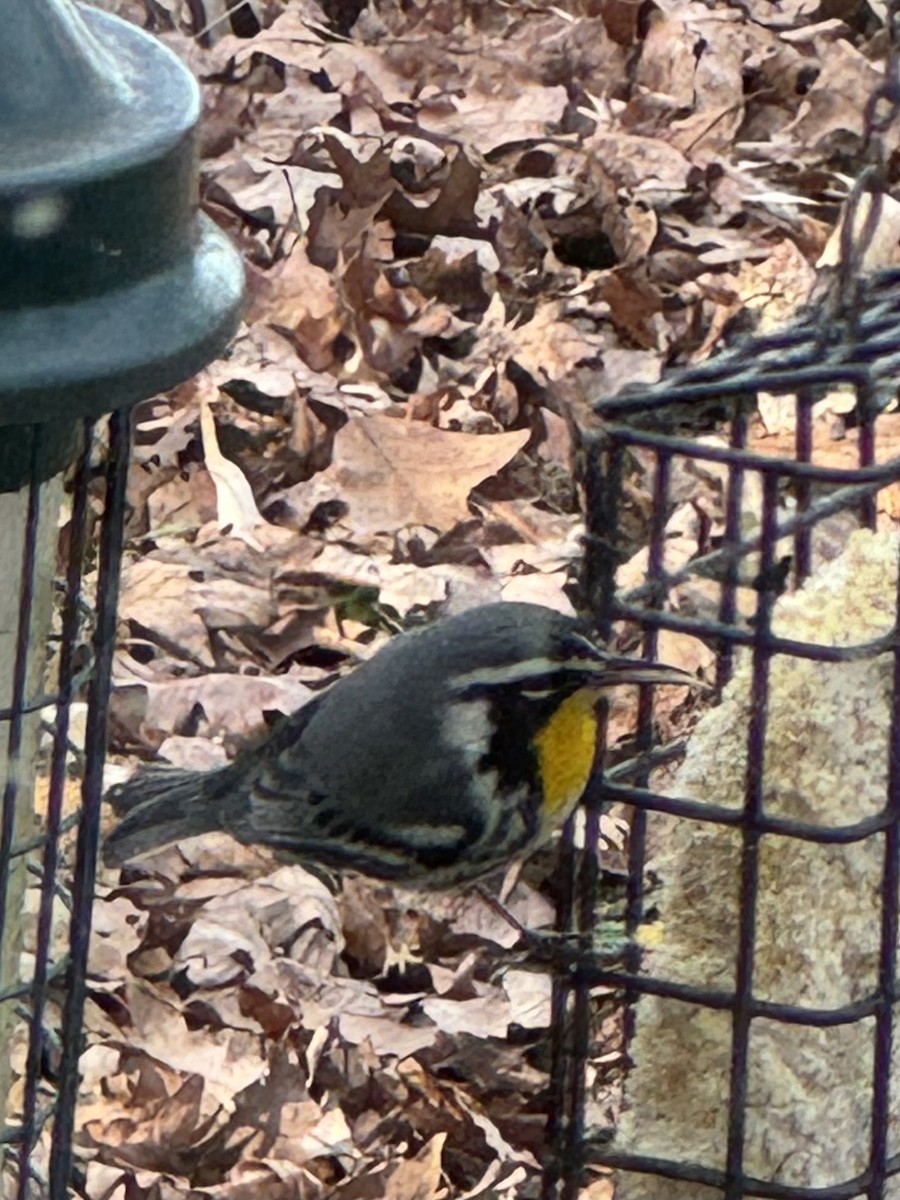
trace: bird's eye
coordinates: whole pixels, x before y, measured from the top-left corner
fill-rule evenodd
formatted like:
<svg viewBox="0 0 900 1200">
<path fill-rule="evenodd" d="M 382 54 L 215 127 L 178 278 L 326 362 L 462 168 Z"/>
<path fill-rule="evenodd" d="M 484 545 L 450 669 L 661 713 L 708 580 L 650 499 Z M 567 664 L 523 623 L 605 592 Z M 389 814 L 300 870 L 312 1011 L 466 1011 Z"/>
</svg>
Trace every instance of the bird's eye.
<svg viewBox="0 0 900 1200">
<path fill-rule="evenodd" d="M 566 639 L 565 650 L 565 657 L 574 660 L 582 659 L 595 661 L 604 659 L 604 651 L 584 635 L 573 633 Z"/>
</svg>

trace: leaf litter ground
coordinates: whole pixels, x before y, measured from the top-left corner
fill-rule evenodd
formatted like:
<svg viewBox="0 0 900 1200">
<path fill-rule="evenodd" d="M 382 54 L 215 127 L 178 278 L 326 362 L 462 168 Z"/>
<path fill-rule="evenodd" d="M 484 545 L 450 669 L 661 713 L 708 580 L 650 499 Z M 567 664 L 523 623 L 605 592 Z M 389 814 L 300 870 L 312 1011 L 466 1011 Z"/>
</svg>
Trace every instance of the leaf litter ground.
<svg viewBox="0 0 900 1200">
<path fill-rule="evenodd" d="M 582 522 L 572 460 L 576 431 L 592 424 L 591 401 L 713 353 L 738 333 L 779 327 L 809 298 L 860 159 L 864 98 L 880 82 L 887 45 L 882 4 L 858 5 L 846 19 L 813 0 L 751 0 L 744 4 L 576 0 L 528 6 L 446 0 L 348 5 L 279 0 L 254 5 L 260 30 L 238 38 L 223 20 L 197 40 L 179 0 L 108 0 L 104 6 L 154 28 L 204 81 L 202 205 L 239 245 L 248 270 L 247 316 L 229 352 L 198 378 L 139 406 L 113 703 L 111 783 L 144 757 L 200 768 L 221 764 L 260 730 L 269 711 L 290 711 L 375 650 L 404 622 L 494 599 L 530 599 L 569 611 L 566 588 L 578 566 Z M 79 1142 L 91 1197 L 537 1197 L 546 1111 L 550 977 L 501 958 L 518 935 L 478 893 L 422 897 L 348 876 L 339 889 L 306 870 L 213 836 L 159 853 L 122 877 L 102 875 L 95 915 Z M 675 476 L 668 546 L 687 560 L 722 522 L 723 479 L 712 467 Z M 623 1042 L 616 1007 L 598 990 L 587 1118 L 598 1129 L 614 1123 Z M 506 902 L 528 929 L 553 926 L 551 855 L 530 867 Z M 646 465 L 637 456 L 631 481 L 634 553 L 622 581 L 640 581 L 650 497 Z M 839 393 L 817 414 L 816 448 L 838 461 L 853 448 Z M 751 437 L 768 453 L 790 452 L 777 403 L 762 407 Z M 705 646 L 668 637 L 659 656 L 702 672 L 711 669 Z M 603 824 L 608 863 L 621 861 L 623 826 L 613 813 Z M 685 723 L 678 700 L 657 715 L 665 734 Z M 609 1200 L 611 1183 L 599 1172 L 582 1195 Z M 679 604 L 703 612 L 703 587 L 683 589 Z M 883 262 L 892 262 L 898 229 L 890 226 Z"/>
</svg>

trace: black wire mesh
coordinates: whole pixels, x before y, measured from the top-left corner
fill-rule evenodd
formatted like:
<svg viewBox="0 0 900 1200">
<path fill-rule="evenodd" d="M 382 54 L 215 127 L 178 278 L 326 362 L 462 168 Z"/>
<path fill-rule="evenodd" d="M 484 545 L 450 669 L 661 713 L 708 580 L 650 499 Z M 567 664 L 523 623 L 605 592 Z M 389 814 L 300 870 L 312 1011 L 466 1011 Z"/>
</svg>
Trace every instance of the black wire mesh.
<svg viewBox="0 0 900 1200">
<path fill-rule="evenodd" d="M 555 983 L 554 1116 L 549 1130 L 554 1153 L 546 1174 L 544 1197 L 575 1197 L 600 1168 L 614 1174 L 616 1200 L 634 1195 L 666 1200 L 685 1196 L 785 1200 L 879 1200 L 900 1194 L 896 1093 L 892 1096 L 891 1060 L 897 987 L 898 896 L 900 887 L 900 661 L 897 641 L 899 589 L 888 600 L 892 628 L 876 637 L 792 637 L 772 629 L 780 594 L 815 570 L 823 535 L 847 538 L 849 526 L 875 528 L 880 493 L 900 480 L 900 460 L 879 454 L 879 432 L 896 394 L 900 347 L 900 271 L 888 271 L 862 286 L 848 309 L 829 297 L 793 326 L 687 370 L 653 388 L 633 391 L 597 405 L 598 428 L 587 437 L 584 469 L 588 530 L 583 586 L 586 604 L 599 616 L 603 632 L 631 640 L 649 658 L 658 658 L 660 635 L 692 635 L 714 651 L 716 690 L 726 686 L 741 655 L 749 656 L 743 788 L 740 805 L 679 794 L 677 785 L 655 786 L 648 769 L 628 787 L 598 776 L 588 802 L 595 825 L 584 841 L 592 846 L 600 810 L 615 803 L 630 815 L 625 929 L 629 939 L 619 966 L 600 965 L 587 954 Z M 803 659 L 830 664 L 873 661 L 891 655 L 893 683 L 883 804 L 878 812 L 848 821 L 800 819 L 771 811 L 765 754 L 774 661 Z M 643 997 L 663 997 L 676 1031 L 702 1012 L 726 1014 L 731 1026 L 721 1079 L 722 1143 L 713 1161 L 700 1161 L 678 1143 L 652 1154 L 619 1145 L 615 1131 L 590 1126 L 585 1069 L 591 1053 L 591 1015 L 610 988 L 625 1007 L 624 1040 L 633 1050 Z M 767 998 L 753 980 L 762 937 L 779 935 L 760 932 L 757 917 L 765 898 L 760 869 L 763 845 L 781 838 L 827 848 L 872 844 L 881 856 L 880 881 L 870 917 L 877 936 L 877 984 L 849 1003 L 811 1003 L 798 974 L 793 997 Z M 871 1071 L 865 1093 L 847 1099 L 867 1112 L 868 1143 L 863 1155 L 847 1126 L 846 1171 L 812 1167 L 813 1185 L 787 1162 L 774 1165 L 766 1179 L 753 1174 L 748 1123 L 759 1122 L 759 1078 L 751 1079 L 751 1045 L 764 1022 L 824 1033 L 851 1026 L 871 1033 Z M 695 829 L 712 826 L 735 830 L 737 915 L 732 974 L 716 986 L 692 983 L 690 962 L 671 975 L 648 970 L 639 940 L 655 898 L 647 820 L 662 813 Z M 723 477 L 719 537 L 704 544 L 704 524 L 690 561 L 669 567 L 673 480 L 686 465 Z M 838 384 L 855 395 L 856 463 L 845 468 L 825 465 L 813 447 L 813 405 Z M 790 452 L 768 456 L 748 449 L 750 420 L 760 392 L 787 396 L 794 412 Z M 630 489 L 637 465 L 650 480 L 651 499 L 641 536 L 648 546 L 643 583 L 617 589 L 617 572 L 633 551 L 627 531 L 636 525 Z M 560 925 L 569 930 L 591 930 L 597 891 L 588 861 L 570 849 L 571 896 Z M 671 599 L 681 583 L 704 579 L 716 597 L 703 612 L 677 611 Z M 654 744 L 654 699 L 645 688 L 634 733 L 639 752 Z M 834 1133 L 824 1129 L 795 1150 L 813 1161 Z M 747 534 L 748 491 L 758 497 L 758 524 Z M 661 1096 L 661 1106 L 690 1103 L 687 1096 Z M 639 1105 L 628 1117 L 635 1130 L 642 1124 Z"/>
<path fill-rule="evenodd" d="M 4 1195 L 58 1199 L 82 1191 L 72 1151 L 96 857 L 111 663 L 113 651 L 130 437 L 129 415 L 120 412 L 99 426 L 88 421 L 79 427 L 81 448 L 62 485 L 41 469 L 48 432 L 44 426 L 16 427 L 15 438 L 31 441 L 32 479 L 16 497 L 25 520 L 6 524 L 4 566 L 10 604 L 18 590 L 18 624 L 7 632 L 11 665 L 8 694 L 0 698 L 0 720 L 5 728 L 4 794 L 0 826 L 0 938 L 3 976 L 0 1000 L 4 1038 L 10 1050 L 9 1075 L 4 1079 L 6 1123 L 0 1133 L 4 1154 Z M 73 704 L 82 704 L 84 722 L 76 736 L 72 722 Z M 63 585 L 54 584 L 58 554 L 62 560 Z"/>
</svg>

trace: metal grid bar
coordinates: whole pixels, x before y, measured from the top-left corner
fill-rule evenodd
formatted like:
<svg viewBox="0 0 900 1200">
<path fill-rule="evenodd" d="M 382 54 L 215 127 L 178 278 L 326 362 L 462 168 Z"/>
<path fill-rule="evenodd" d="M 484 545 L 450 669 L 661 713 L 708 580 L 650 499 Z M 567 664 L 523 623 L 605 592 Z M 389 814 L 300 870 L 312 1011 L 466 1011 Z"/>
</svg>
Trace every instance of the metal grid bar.
<svg viewBox="0 0 900 1200">
<path fill-rule="evenodd" d="M 16 805 L 19 780 L 18 766 L 22 739 L 27 670 L 29 658 L 31 616 L 34 602 L 35 565 L 40 503 L 40 485 L 35 481 L 38 477 L 39 431 L 33 427 L 30 431 L 31 443 L 31 468 L 32 481 L 29 487 L 24 531 L 19 605 L 12 693 L 12 710 L 8 723 L 7 743 L 8 775 L 4 785 L 0 826 L 0 943 L 7 937 L 7 923 L 12 915 L 8 911 Z"/>
<path fill-rule="evenodd" d="M 806 479 L 824 484 L 830 483 L 846 485 L 854 484 L 873 485 L 859 493 L 864 495 L 885 486 L 897 478 L 899 467 L 896 459 L 880 465 L 866 464 L 857 469 L 827 467 L 823 465 L 763 455 L 737 446 L 719 447 L 687 438 L 634 429 L 616 422 L 605 424 L 601 437 L 595 441 L 595 445 L 602 444 L 602 439 L 615 438 L 630 446 L 642 446 L 688 459 L 722 463 L 732 469 L 739 467 L 750 468 L 763 474 L 772 474 L 782 479 Z M 809 519 L 814 522 L 822 518 L 819 509 Z M 735 419 L 746 419 L 745 413 L 736 415 Z"/>
<path fill-rule="evenodd" d="M 775 596 L 772 590 L 764 587 L 758 593 L 752 667 L 752 711 L 747 740 L 747 766 L 742 831 L 740 911 L 735 994 L 732 1009 L 733 1020 L 725 1200 L 741 1200 L 746 1119 L 750 1026 L 752 1020 L 754 955 L 756 934 L 756 906 L 759 887 L 759 822 L 763 815 L 765 742 L 768 714 L 769 675 L 772 652 L 770 647 L 771 619 Z M 764 483 L 760 576 L 766 580 L 774 567 L 777 538 L 777 478 L 767 474 Z"/>
<path fill-rule="evenodd" d="M 629 840 L 629 879 L 626 900 L 625 920 L 626 950 L 625 964 L 629 973 L 636 975 L 640 960 L 636 937 L 644 918 L 644 898 L 640 882 L 643 878 L 646 852 L 646 810 L 635 807 L 632 812 Z M 664 533 L 670 481 L 671 458 L 664 453 L 657 461 L 653 489 L 653 503 L 648 555 L 648 578 L 652 581 L 662 577 L 664 570 Z M 636 727 L 638 753 L 649 751 L 653 743 L 653 695 L 651 689 L 645 687 L 640 690 Z M 658 629 L 645 625 L 642 650 L 645 658 L 655 660 L 657 653 Z M 626 1038 L 630 1037 L 635 993 L 626 991 Z M 644 772 L 641 782 L 646 785 L 649 772 Z"/>
<path fill-rule="evenodd" d="M 697 637 L 727 639 L 732 646 L 753 646 L 754 636 L 748 629 L 735 625 L 726 625 L 706 619 L 686 617 L 668 612 L 658 612 L 617 600 L 610 605 L 610 612 L 617 619 L 630 620 L 640 624 L 692 635 Z M 825 662 L 853 661 L 889 651 L 893 643 L 891 637 L 882 637 L 845 646 L 826 646 L 773 635 L 770 639 L 772 654 L 778 653 Z"/>
<path fill-rule="evenodd" d="M 707 804 L 615 783 L 607 783 L 603 789 L 608 802 L 617 800 L 637 809 L 667 813 L 699 822 L 740 827 L 744 821 L 742 811 L 712 804 Z M 887 829 L 895 816 L 891 811 L 885 810 L 878 814 L 846 825 L 823 826 L 788 818 L 762 814 L 756 820 L 760 831 L 815 843 L 841 845 L 862 841 Z"/>
<path fill-rule="evenodd" d="M 653 1156 L 610 1152 L 601 1149 L 593 1156 L 593 1160 L 607 1167 L 658 1176 L 662 1179 L 697 1183 L 722 1190 L 726 1187 L 727 1179 L 725 1171 Z M 791 1185 L 761 1180 L 745 1174 L 741 1180 L 741 1198 L 759 1198 L 763 1200 L 858 1200 L 859 1195 L 866 1195 L 872 1182 L 869 1171 L 835 1185 L 820 1188 Z M 900 1153 L 887 1159 L 886 1173 L 889 1176 L 900 1173 Z"/>
<path fill-rule="evenodd" d="M 795 456 L 797 463 L 811 464 L 813 452 L 813 409 L 815 398 L 811 390 L 806 388 L 799 393 L 797 399 L 797 414 L 795 436 Z M 794 538 L 794 582 L 799 584 L 811 571 L 811 531 L 808 525 L 797 529 Z M 798 512 L 805 513 L 809 511 L 812 499 L 812 479 L 808 476 L 798 476 L 796 482 L 796 491 Z"/>
<path fill-rule="evenodd" d="M 736 545 L 740 542 L 742 501 L 744 486 L 745 467 L 741 460 L 746 450 L 748 434 L 748 423 L 746 413 L 738 410 L 731 423 L 729 450 L 738 457 L 731 461 L 727 486 L 725 509 L 724 542 L 726 546 Z M 732 569 L 727 571 L 723 582 L 718 613 L 718 620 L 723 629 L 735 627 L 737 614 L 737 585 L 736 570 Z M 724 636 L 717 641 L 716 689 L 722 689 L 730 678 L 733 668 L 734 641 Z"/>
<path fill-rule="evenodd" d="M 732 990 L 713 990 L 654 977 L 648 974 L 634 975 L 600 966 L 585 965 L 578 967 L 577 976 L 591 983 L 679 1000 L 692 1005 L 717 1010 L 734 1009 L 737 994 Z M 777 1020 L 785 1024 L 807 1025 L 819 1028 L 830 1028 L 852 1023 L 877 1014 L 883 998 L 881 991 L 877 991 L 865 999 L 831 1009 L 825 1009 L 760 1000 L 751 996 L 745 1003 L 751 1018 L 760 1017 Z M 900 999 L 896 992 L 893 997 L 894 1002 Z"/>
<path fill-rule="evenodd" d="M 83 450 L 74 481 L 71 546 L 67 571 L 61 635 L 58 694 L 52 752 L 48 804 L 40 872 L 41 882 L 34 972 L 30 993 L 31 1006 L 19 1153 L 18 1200 L 28 1200 L 29 1161 L 40 1132 L 37 1116 L 38 1083 L 41 1075 L 41 1061 L 45 1048 L 44 1024 L 48 985 L 51 977 L 51 928 L 54 899 L 58 891 L 59 841 L 62 830 L 62 807 L 67 765 L 70 706 L 74 696 L 74 663 L 80 625 L 78 600 L 82 586 L 82 569 L 87 547 L 88 490 L 93 427 L 88 423 L 83 432 Z"/>
<path fill-rule="evenodd" d="M 612 420 L 655 412 L 654 427 L 678 417 L 679 401 L 687 401 L 696 411 L 702 411 L 701 401 L 708 399 L 721 403 L 723 396 L 734 400 L 742 395 L 752 412 L 752 400 L 759 391 L 795 393 L 804 388 L 831 387 L 840 382 L 862 387 L 873 385 L 873 395 L 878 395 L 882 384 L 887 385 L 891 396 L 900 360 L 896 333 L 900 322 L 900 268 L 886 270 L 866 281 L 851 315 L 837 311 L 833 320 L 823 321 L 819 305 L 790 327 L 752 338 L 752 353 L 746 343 L 693 366 L 650 388 L 635 387 L 601 403 L 602 415 Z"/>
<path fill-rule="evenodd" d="M 586 975 L 578 972 L 554 975 L 551 999 L 551 1069 L 549 1087 L 547 1142 L 554 1152 L 542 1171 L 542 1200 L 576 1200 L 581 1191 L 585 1124 L 586 1083 L 581 1059 L 570 1052 L 570 1046 L 587 1044 L 591 1034 L 592 1006 L 590 993 L 595 983 Z M 576 851 L 574 844 L 574 818 L 569 819 L 561 859 L 562 895 L 557 908 L 557 932 L 564 937 L 586 937 L 590 943 L 594 924 L 594 898 L 598 883 L 599 865 L 595 855 Z M 599 835 L 601 796 L 599 789 L 593 788 L 594 795 L 585 797 L 585 847 L 593 845 Z M 601 704 L 598 716 L 600 757 L 605 739 L 607 711 Z M 598 779 L 602 773 L 602 762 L 598 762 Z"/>
<path fill-rule="evenodd" d="M 873 1071 L 871 1128 L 872 1138 L 870 1162 L 871 1186 L 868 1194 L 869 1200 L 882 1200 L 888 1175 L 888 1130 L 891 1093 L 891 1061 L 894 1030 L 894 1005 L 897 1000 L 897 969 L 898 905 L 900 901 L 900 643 L 894 647 L 892 705 L 888 765 L 888 792 L 885 812 L 884 861 L 882 888 L 881 937 Z M 897 587 L 896 628 L 900 629 L 900 578 Z"/>
<path fill-rule="evenodd" d="M 860 470 L 869 469 L 875 462 L 875 449 L 876 435 L 875 424 L 878 412 L 878 408 L 873 388 L 870 380 L 866 379 L 856 388 L 857 400 L 857 411 L 859 415 L 859 441 L 858 445 Z M 863 525 L 874 530 L 876 526 L 876 495 L 870 492 L 861 502 L 860 515 Z"/>
<path fill-rule="evenodd" d="M 88 708 L 85 738 L 85 766 L 82 784 L 82 819 L 79 824 L 72 882 L 72 905 L 69 935 L 70 960 L 62 1020 L 62 1046 L 58 1077 L 58 1109 L 52 1132 L 47 1196 L 52 1200 L 66 1200 L 72 1169 L 72 1149 L 79 1077 L 79 1059 L 82 1047 L 82 1025 L 86 993 L 87 961 L 99 839 L 103 772 L 121 565 L 125 525 L 126 487 L 132 436 L 132 412 L 120 409 L 109 418 L 105 508 L 100 540 L 96 622 L 93 637 L 95 669 L 88 691 Z"/>
</svg>

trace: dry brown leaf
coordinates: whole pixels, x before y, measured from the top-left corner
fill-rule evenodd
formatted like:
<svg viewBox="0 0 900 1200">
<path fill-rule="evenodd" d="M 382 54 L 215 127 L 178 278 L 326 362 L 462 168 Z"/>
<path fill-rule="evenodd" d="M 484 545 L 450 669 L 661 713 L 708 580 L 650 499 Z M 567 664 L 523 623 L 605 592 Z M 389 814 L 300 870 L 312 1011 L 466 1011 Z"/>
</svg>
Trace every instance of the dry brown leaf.
<svg viewBox="0 0 900 1200">
<path fill-rule="evenodd" d="M 106 896 L 95 900 L 92 918 L 90 956 L 92 976 L 113 980 L 121 981 L 127 973 L 126 959 L 139 945 L 146 931 L 147 915 L 136 908 L 128 897 L 120 895 Z"/>
<path fill-rule="evenodd" d="M 858 205 L 852 206 L 853 231 L 851 240 L 859 255 L 858 269 L 862 272 L 869 272 L 896 265 L 900 254 L 900 204 L 887 193 L 874 197 L 869 191 L 860 195 Z M 851 205 L 845 205 L 839 222 L 832 233 L 817 263 L 817 267 L 835 265 L 841 261 L 841 248 L 844 226 L 851 217 Z"/>
<path fill-rule="evenodd" d="M 470 515 L 466 499 L 473 488 L 499 471 L 528 442 L 528 431 L 483 436 L 446 432 L 421 423 L 374 416 L 350 420 L 335 438 L 334 461 L 319 481 L 351 505 L 350 522 L 355 532 L 362 535 L 393 531 L 408 525 L 418 524 L 445 531 Z"/>
<path fill-rule="evenodd" d="M 256 505 L 249 483 L 238 465 L 225 457 L 219 448 L 214 419 L 210 405 L 210 395 L 218 390 L 210 384 L 201 396 L 200 419 L 205 462 L 215 484 L 218 507 L 218 519 L 220 530 L 245 541 L 255 549 L 262 550 L 262 545 L 255 536 L 255 531 L 266 524 Z"/>
<path fill-rule="evenodd" d="M 638 85 L 652 93 L 664 95 L 671 105 L 672 110 L 693 105 L 695 98 L 694 76 L 697 62 L 685 51 L 691 42 L 684 21 L 657 9 L 651 13 L 647 30 L 642 42 L 640 58 L 636 67 L 635 78 Z"/>
<path fill-rule="evenodd" d="M 385 1200 L 442 1200 L 449 1195 L 447 1188 L 441 1187 L 441 1173 L 442 1153 L 447 1137 L 446 1133 L 438 1133 L 415 1155 L 392 1164 L 384 1174 L 384 1190 L 381 1194 Z"/>
<path fill-rule="evenodd" d="M 503 987 L 509 998 L 510 1004 L 510 1020 L 527 1029 L 543 1028 L 549 1026 L 551 1019 L 552 980 L 549 975 L 533 971 L 510 969 L 503 973 Z"/>
<path fill-rule="evenodd" d="M 540 305 L 531 321 L 509 330 L 510 358 L 532 376 L 536 383 L 556 382 L 566 376 L 583 360 L 595 357 L 600 348 L 600 339 L 581 332 L 568 321 L 561 319 L 564 308 L 562 302 Z"/>
<path fill-rule="evenodd" d="M 369 1015 L 351 1012 L 342 1012 L 337 1019 L 340 1037 L 352 1046 L 366 1042 L 378 1056 L 388 1056 L 402 1060 L 432 1046 L 441 1033 L 432 1023 L 422 1023 L 417 1026 L 406 1024 L 398 1019 L 391 1019 L 381 1011 L 379 1005 L 379 1011 Z"/>
<path fill-rule="evenodd" d="M 471 594 L 484 588 L 477 568 L 449 563 L 423 567 L 411 562 L 395 562 L 388 556 L 375 553 L 364 554 L 354 551 L 339 543 L 331 543 L 325 547 L 317 560 L 317 565 L 325 574 L 352 585 L 377 588 L 380 603 L 389 606 L 404 618 L 414 609 L 424 609 L 433 604 L 442 602 L 455 593 Z"/>
<path fill-rule="evenodd" d="M 144 682 L 120 680 L 115 689 L 111 703 L 111 715 L 115 725 L 135 742 L 156 748 L 165 738 L 197 719 L 196 706 L 201 706 L 203 732 L 207 738 L 227 736 L 240 740 L 260 731 L 264 724 L 264 713 L 271 712 L 291 713 L 312 695 L 303 683 L 285 676 L 255 676 L 211 673 L 200 677 Z"/>
<path fill-rule="evenodd" d="M 176 967 L 183 970 L 195 986 L 216 987 L 246 977 L 249 970 L 258 971 L 275 956 L 285 953 L 280 947 L 295 947 L 298 933 L 313 925 L 322 930 L 334 955 L 340 951 L 340 936 L 336 903 L 333 896 L 321 881 L 298 866 L 285 866 L 270 874 L 266 879 L 230 887 L 198 909 L 188 934 L 175 955 Z"/>
<path fill-rule="evenodd" d="M 508 998 L 497 989 L 492 994 L 469 1000 L 446 999 L 442 997 L 426 998 L 422 1001 L 422 1009 L 441 1031 L 452 1036 L 467 1033 L 477 1037 L 505 1038 L 512 1016 L 512 1010 Z"/>
</svg>

